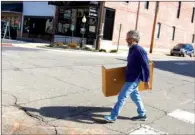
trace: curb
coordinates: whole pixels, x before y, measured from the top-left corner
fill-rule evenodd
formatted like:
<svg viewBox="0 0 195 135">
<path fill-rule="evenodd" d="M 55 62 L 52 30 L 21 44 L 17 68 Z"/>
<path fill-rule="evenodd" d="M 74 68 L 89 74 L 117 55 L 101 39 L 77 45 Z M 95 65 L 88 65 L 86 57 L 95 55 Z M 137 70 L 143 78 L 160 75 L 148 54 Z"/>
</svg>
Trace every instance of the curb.
<svg viewBox="0 0 195 135">
<path fill-rule="evenodd" d="M 9 43 L 1 43 L 1 46 L 13 46 L 13 44 Z"/>
<path fill-rule="evenodd" d="M 120 50 L 116 53 L 109 53 L 97 52 L 82 50 L 76 50 L 72 49 L 68 50 L 60 48 L 56 48 L 48 47 L 45 45 L 26 45 L 16 44 L 12 44 L 12 46 L 19 47 L 31 48 L 38 49 L 48 50 L 62 52 L 74 52 L 74 53 L 76 52 L 84 54 L 92 54 L 96 55 L 109 56 L 113 56 L 126 57 L 128 55 L 128 51 L 123 50 L 123 51 Z M 166 56 L 166 53 L 153 53 L 151 54 L 147 52 L 149 57 L 156 56 Z"/>
</svg>

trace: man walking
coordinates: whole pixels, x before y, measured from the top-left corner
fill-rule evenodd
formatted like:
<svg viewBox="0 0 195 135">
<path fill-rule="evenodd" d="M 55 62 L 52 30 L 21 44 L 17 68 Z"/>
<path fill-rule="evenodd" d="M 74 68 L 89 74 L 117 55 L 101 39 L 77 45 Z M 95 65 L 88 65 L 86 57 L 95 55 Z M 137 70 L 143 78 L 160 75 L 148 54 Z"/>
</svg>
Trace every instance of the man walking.
<svg viewBox="0 0 195 135">
<path fill-rule="evenodd" d="M 127 33 L 127 35 L 126 40 L 128 44 L 129 48 L 129 53 L 127 58 L 128 64 L 127 62 L 126 73 L 126 82 L 123 87 L 118 96 L 118 100 L 111 112 L 112 113 L 108 116 L 105 116 L 104 119 L 108 122 L 114 122 L 117 118 L 122 109 L 122 108 L 125 103 L 126 99 L 130 96 L 134 103 L 136 104 L 138 116 L 131 118 L 133 120 L 141 120 L 145 121 L 147 118 L 145 109 L 139 93 L 138 90 L 138 86 L 141 80 L 142 82 L 143 80 L 145 87 L 145 88 L 149 88 L 149 78 L 150 74 L 149 69 L 149 61 L 147 56 L 147 52 L 140 46 L 139 47 L 138 43 L 140 39 L 139 33 L 136 31 L 132 30 Z"/>
</svg>

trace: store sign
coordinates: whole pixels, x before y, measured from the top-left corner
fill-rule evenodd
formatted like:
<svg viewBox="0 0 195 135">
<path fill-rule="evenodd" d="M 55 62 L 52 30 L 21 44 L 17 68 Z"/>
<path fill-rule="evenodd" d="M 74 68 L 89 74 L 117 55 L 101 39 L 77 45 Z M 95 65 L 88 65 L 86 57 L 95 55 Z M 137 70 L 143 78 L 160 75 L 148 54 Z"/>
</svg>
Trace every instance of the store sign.
<svg viewBox="0 0 195 135">
<path fill-rule="evenodd" d="M 93 13 L 89 13 L 89 16 L 91 17 L 94 16 L 92 17 L 97 17 L 97 14 Z"/>
<path fill-rule="evenodd" d="M 90 6 L 89 11 L 89 16 L 92 17 L 97 17 L 98 15 L 97 16 L 98 13 L 96 8 L 91 8 Z"/>
</svg>

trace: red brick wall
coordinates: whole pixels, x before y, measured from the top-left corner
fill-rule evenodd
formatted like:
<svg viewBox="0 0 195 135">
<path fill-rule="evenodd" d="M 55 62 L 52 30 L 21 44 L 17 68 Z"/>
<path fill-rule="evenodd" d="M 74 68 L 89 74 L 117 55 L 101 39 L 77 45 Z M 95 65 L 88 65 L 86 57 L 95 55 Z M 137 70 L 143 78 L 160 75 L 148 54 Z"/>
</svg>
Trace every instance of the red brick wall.
<svg viewBox="0 0 195 135">
<path fill-rule="evenodd" d="M 122 24 L 120 39 L 119 43 L 123 45 L 123 44 L 125 45 L 126 44 L 125 40 L 126 36 L 126 33 L 131 29 L 135 29 L 136 18 L 137 6 L 138 6 L 137 2 L 132 2 L 131 4 L 127 4 L 124 2 L 106 2 L 105 5 L 105 7 L 107 7 L 115 9 L 115 18 L 113 34 L 113 44 L 117 44 L 119 35 L 119 32 L 120 24 Z"/>
<path fill-rule="evenodd" d="M 192 41 L 192 34 L 194 33 L 195 25 L 195 21 L 194 19 L 194 23 L 191 23 L 192 12 L 195 5 L 193 2 L 182 2 L 181 6 L 181 10 L 179 19 L 177 18 L 177 14 L 178 2 L 160 2 L 159 13 L 157 22 L 161 22 L 160 38 L 158 39 L 155 38 L 155 43 L 154 47 L 157 48 L 168 49 L 175 45 L 176 44 L 182 42 L 186 42 L 191 43 Z M 126 35 L 127 32 L 132 29 L 135 29 L 137 12 L 138 4 L 138 2 L 130 2 L 127 4 L 124 2 L 106 2 L 104 7 L 107 7 L 115 9 L 115 20 L 114 25 L 113 38 L 112 40 L 113 44 L 117 44 L 119 32 L 119 25 L 122 24 L 121 36 L 120 41 L 120 45 L 126 45 L 125 39 Z M 144 6 L 144 2 L 141 2 L 140 7 L 140 11 L 138 25 L 138 29 L 140 33 L 141 37 L 141 39 L 140 44 L 145 47 L 149 47 L 150 45 L 151 40 L 152 28 L 154 17 L 156 2 L 149 2 L 149 9 L 145 9 Z M 176 40 L 172 41 L 172 26 L 176 27 L 175 35 L 175 39 Z"/>
</svg>

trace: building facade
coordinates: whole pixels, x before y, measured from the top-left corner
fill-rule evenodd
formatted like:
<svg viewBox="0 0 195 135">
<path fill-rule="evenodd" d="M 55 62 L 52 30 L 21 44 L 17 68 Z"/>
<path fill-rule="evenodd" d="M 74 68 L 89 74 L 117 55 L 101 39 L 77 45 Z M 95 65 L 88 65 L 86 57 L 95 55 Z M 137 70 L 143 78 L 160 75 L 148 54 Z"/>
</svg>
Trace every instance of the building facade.
<svg viewBox="0 0 195 135">
<path fill-rule="evenodd" d="M 6 21 L 10 22 L 10 24 L 17 30 L 17 34 L 20 38 L 21 34 L 22 18 L 23 8 L 23 3 L 21 2 L 13 2 L 3 1 L 5 2 L 1 2 L 1 19 Z"/>
<path fill-rule="evenodd" d="M 11 25 L 15 27 L 17 30 L 17 37 L 22 38 L 20 37 L 27 38 L 32 38 L 46 40 L 51 40 L 52 36 L 53 23 L 53 19 L 55 15 L 55 13 L 56 7 L 52 5 L 48 5 L 48 2 L 36 2 L 25 1 L 21 2 L 2 2 L 2 10 L 1 8 L 2 16 L 2 20 L 5 20 L 11 22 Z"/>
<path fill-rule="evenodd" d="M 137 29 L 140 33 L 141 36 L 140 45 L 149 48 L 151 43 L 151 38 L 152 34 L 155 11 L 157 3 L 155 2 L 130 2 L 126 1 L 122 2 L 105 2 L 103 16 L 100 16 L 100 2 L 91 1 L 75 2 L 31 2 L 26 1 L 22 2 L 16 2 L 20 4 L 15 5 L 15 10 L 12 5 L 13 10 L 7 10 L 2 7 L 2 18 L 10 20 L 17 26 L 20 37 L 36 38 L 40 38 L 45 40 L 49 40 L 53 39 L 55 43 L 59 41 L 67 43 L 72 41 L 80 43 L 82 38 L 85 44 L 95 46 L 99 29 L 102 29 L 102 35 L 100 48 L 112 47 L 119 44 L 120 48 L 126 47 L 126 33 L 130 30 Z M 163 49 L 169 49 L 179 43 L 194 43 L 195 39 L 195 2 L 159 2 L 159 11 L 156 26 L 154 48 Z M 82 21 L 85 16 L 86 22 Z M 102 28 L 99 28 L 101 22 Z M 22 4 L 22 8 L 18 8 Z M 10 14 L 12 19 L 7 19 L 10 18 Z M 102 21 L 99 21 L 101 17 Z"/>
<path fill-rule="evenodd" d="M 195 2 L 159 2 L 159 10 L 156 27 L 155 36 L 155 43 L 154 48 L 169 49 L 179 43 L 194 43 L 195 23 Z M 136 28 L 136 22 L 137 24 L 137 29 L 140 33 L 141 37 L 140 44 L 145 47 L 149 48 L 150 47 L 152 31 L 156 5 L 156 2 L 140 2 L 140 9 L 138 8 L 139 2 L 106 2 L 105 7 L 115 10 L 115 15 L 113 33 L 112 44 L 118 44 L 118 40 L 120 45 L 126 45 L 125 40 L 127 31 Z M 122 28 L 120 32 L 120 39 L 119 34 L 120 24 Z M 139 13 L 138 14 L 138 9 L 139 9 Z M 138 20 L 137 18 L 138 15 Z"/>
<path fill-rule="evenodd" d="M 105 47 L 114 46 L 118 44 L 120 45 L 120 48 L 124 46 L 125 48 L 126 44 L 125 37 L 126 39 L 126 33 L 130 30 L 137 29 L 140 33 L 141 37 L 140 44 L 141 45 L 149 49 L 151 43 L 151 39 L 153 27 L 154 18 L 157 2 L 129 2 L 125 1 L 123 2 L 105 2 L 104 10 L 104 14 L 102 24 L 102 32 L 103 36 L 101 42 L 101 47 Z M 168 50 L 174 46 L 179 43 L 194 43 L 194 36 L 195 23 L 194 19 L 195 11 L 195 6 L 194 2 L 159 2 L 159 9 L 156 27 L 155 36 L 154 40 L 155 40 L 154 48 L 162 49 L 166 49 Z M 88 44 L 93 44 L 97 35 L 97 27 L 100 12 L 101 11 L 97 10 L 98 17 L 93 20 L 89 19 L 89 13 L 87 10 L 91 5 L 85 7 L 85 11 L 78 6 L 76 12 L 72 7 L 69 17 L 75 20 L 81 24 L 74 24 L 77 28 L 77 34 L 73 34 L 73 37 L 78 39 L 77 42 L 80 42 L 81 34 L 79 33 L 79 29 L 82 28 L 82 24 L 81 20 L 75 19 L 75 15 L 77 17 L 87 16 L 86 26 L 88 30 L 85 35 L 86 40 L 90 38 L 91 42 L 85 42 Z M 63 41 L 69 37 L 71 33 L 67 34 L 65 33 L 63 34 L 58 32 L 57 36 L 62 38 L 55 38 L 55 41 Z M 90 30 L 94 32 L 94 36 L 92 37 L 86 36 L 92 34 L 88 31 Z M 90 27 L 90 23 L 94 22 L 94 27 Z M 60 9 L 62 6 L 57 5 Z M 58 19 L 57 22 L 61 22 Z M 71 20 L 70 23 L 69 28 L 71 25 Z M 59 29 L 59 26 L 56 27 Z"/>
</svg>

